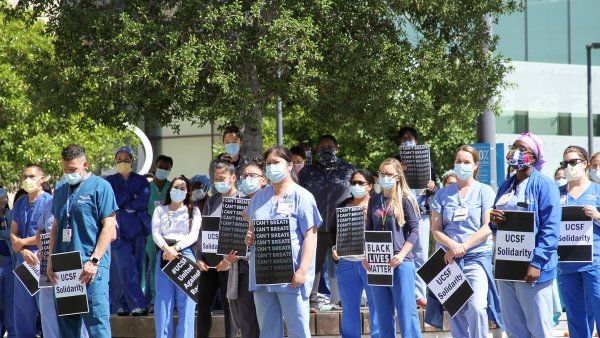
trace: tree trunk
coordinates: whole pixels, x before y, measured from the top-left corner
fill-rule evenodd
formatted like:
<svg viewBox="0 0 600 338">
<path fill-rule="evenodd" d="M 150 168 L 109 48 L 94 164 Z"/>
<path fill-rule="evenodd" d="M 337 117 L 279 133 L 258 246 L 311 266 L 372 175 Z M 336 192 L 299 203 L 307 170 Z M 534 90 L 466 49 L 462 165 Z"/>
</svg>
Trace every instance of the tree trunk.
<svg viewBox="0 0 600 338">
<path fill-rule="evenodd" d="M 262 134 L 262 103 L 257 71 L 256 70 L 256 66 L 250 66 L 251 80 L 250 86 L 256 103 L 253 112 L 256 124 L 251 125 L 251 124 L 244 125 L 244 129 L 243 133 L 244 137 L 244 148 L 242 154 L 247 157 L 251 158 L 258 157 L 262 158 L 263 147 Z"/>
</svg>

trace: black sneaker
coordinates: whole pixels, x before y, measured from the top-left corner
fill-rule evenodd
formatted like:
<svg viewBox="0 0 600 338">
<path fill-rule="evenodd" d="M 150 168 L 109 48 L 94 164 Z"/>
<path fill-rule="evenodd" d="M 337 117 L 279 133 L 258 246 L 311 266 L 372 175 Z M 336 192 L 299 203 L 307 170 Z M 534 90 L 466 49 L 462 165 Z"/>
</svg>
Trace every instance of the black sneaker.
<svg viewBox="0 0 600 338">
<path fill-rule="evenodd" d="M 131 311 L 131 313 L 132 315 L 137 317 L 138 316 L 147 316 L 148 314 L 148 310 L 144 308 L 137 308 Z"/>
<path fill-rule="evenodd" d="M 130 313 L 122 308 L 119 308 L 117 311 L 117 316 L 129 316 Z"/>
</svg>

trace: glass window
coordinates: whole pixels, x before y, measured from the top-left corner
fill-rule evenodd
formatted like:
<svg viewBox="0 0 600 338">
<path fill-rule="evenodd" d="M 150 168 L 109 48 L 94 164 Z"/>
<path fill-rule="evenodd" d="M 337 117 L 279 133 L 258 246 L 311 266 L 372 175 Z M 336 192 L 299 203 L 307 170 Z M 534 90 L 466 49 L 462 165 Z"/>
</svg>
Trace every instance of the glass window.
<svg viewBox="0 0 600 338">
<path fill-rule="evenodd" d="M 500 134 L 513 134 L 515 129 L 514 125 L 515 117 L 515 112 L 511 110 L 507 110 L 502 112 L 499 116 L 496 117 L 496 132 Z"/>
<path fill-rule="evenodd" d="M 514 61 L 526 61 L 525 48 L 525 16 L 524 12 L 516 12 L 509 15 L 504 15 L 500 17 L 497 24 L 493 28 L 493 33 L 499 36 L 499 42 L 498 40 L 497 50 L 502 53 L 505 57 L 509 57 Z"/>
<path fill-rule="evenodd" d="M 557 123 L 558 135 L 571 135 L 572 133 L 571 118 L 571 114 L 569 113 L 559 113 L 557 119 Z"/>
<path fill-rule="evenodd" d="M 585 46 L 593 42 L 600 42 L 600 1 L 596 0 L 571 0 L 571 47 L 572 63 L 579 64 L 587 64 Z M 600 65 L 600 49 L 592 50 L 592 59 L 593 65 Z"/>
<path fill-rule="evenodd" d="M 529 113 L 526 111 L 515 111 L 514 118 L 514 134 L 520 134 L 520 133 L 529 131 Z"/>
<path fill-rule="evenodd" d="M 567 0 L 529 0 L 527 3 L 527 9 L 528 61 L 558 63 L 568 63 L 568 4 Z"/>
</svg>

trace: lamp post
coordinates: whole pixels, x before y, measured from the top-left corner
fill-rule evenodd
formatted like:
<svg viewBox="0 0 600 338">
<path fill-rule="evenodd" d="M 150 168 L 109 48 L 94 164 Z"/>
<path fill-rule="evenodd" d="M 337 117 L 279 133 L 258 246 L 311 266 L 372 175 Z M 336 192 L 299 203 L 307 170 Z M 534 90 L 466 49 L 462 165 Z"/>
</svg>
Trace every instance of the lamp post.
<svg viewBox="0 0 600 338">
<path fill-rule="evenodd" d="M 590 154 L 593 154 L 593 124 L 592 101 L 592 74 L 591 69 L 591 53 L 592 49 L 600 49 L 600 43 L 592 43 L 586 46 L 587 62 L 587 94 L 588 116 L 588 150 Z"/>
</svg>

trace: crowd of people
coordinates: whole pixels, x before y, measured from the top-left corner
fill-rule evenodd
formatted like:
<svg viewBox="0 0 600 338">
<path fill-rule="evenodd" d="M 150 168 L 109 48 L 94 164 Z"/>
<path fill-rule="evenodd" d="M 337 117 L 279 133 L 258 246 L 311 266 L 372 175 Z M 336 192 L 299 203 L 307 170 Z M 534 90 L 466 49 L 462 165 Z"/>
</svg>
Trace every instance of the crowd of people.
<svg viewBox="0 0 600 338">
<path fill-rule="evenodd" d="M 476 180 L 480 164 L 479 151 L 466 144 L 456 148 L 453 168 L 438 181 L 432 164 L 431 180 L 423 190 L 410 187 L 405 176 L 406 165 L 395 154 L 384 160 L 375 172 L 357 168 L 338 157 L 338 142 L 331 134 L 319 137 L 314 153 L 306 145 L 270 147 L 261 158 L 249 159 L 240 154 L 244 142 L 240 130 L 234 125 L 223 129 L 224 152 L 209 163 L 209 175 L 177 176 L 169 180 L 176 167 L 172 158 L 161 154 L 155 161 L 153 173 L 144 176 L 133 172 L 134 151 L 126 145 L 115 152 L 115 174 L 103 178 L 90 173 L 84 148 L 74 144 L 62 150 L 63 179 L 51 188 L 40 165 L 30 164 L 21 171 L 21 186 L 9 208 L 7 189 L 0 189 L 0 293 L 0 331 L 11 337 L 111 337 L 110 314 L 139 316 L 154 315 L 157 337 L 209 337 L 213 309 L 224 311 L 226 337 L 283 337 L 285 324 L 289 337 L 310 337 L 310 313 L 341 308 L 341 332 L 343 337 L 362 337 L 361 305 L 368 304 L 371 337 L 395 337 L 397 321 L 402 337 L 421 337 L 418 308 L 425 308 L 425 321 L 441 328 L 444 309 L 416 273 L 434 250 L 429 248 L 430 238 L 445 251 L 445 262 L 457 262 L 475 292 L 458 314 L 450 319 L 452 337 L 487 337 L 490 320 L 512 337 L 551 337 L 558 297 L 566 310 L 569 331 L 572 337 L 592 337 L 600 318 L 600 152 L 592 155 L 579 146 L 568 146 L 553 180 L 540 172 L 545 162 L 541 138 L 525 132 L 510 146 L 506 159 L 511 172 L 496 193 L 490 186 Z M 250 226 L 245 239 L 249 249 L 247 257 L 238 257 L 235 250 L 224 256 L 202 251 L 202 217 L 220 217 L 225 197 L 243 197 L 251 200 L 244 214 L 246 221 L 288 218 L 295 273 L 287 285 L 257 285 L 254 249 L 254 229 Z M 57 317 L 53 289 L 45 288 L 32 297 L 11 271 L 23 261 L 35 266 L 40 260 L 40 235 L 50 233 L 50 253 L 81 252 L 83 271 L 78 280 L 87 285 L 89 313 Z M 393 270 L 393 286 L 372 286 L 367 283 L 368 262 L 364 256 L 338 256 L 336 242 L 337 225 L 336 208 L 356 205 L 364 210 L 366 231 L 391 231 L 394 257 L 388 262 Z M 523 281 L 494 280 L 493 250 L 495 232 L 506 220 L 505 211 L 533 211 L 535 247 Z M 588 263 L 559 263 L 557 252 L 563 206 L 579 206 L 593 222 L 593 261 Z M 160 270 L 165 264 L 182 256 L 193 259 L 201 270 L 196 300 L 192 299 Z M 400 146 L 409 147 L 420 144 L 417 130 L 407 126 L 399 131 Z M 46 273 L 54 284 L 57 279 L 50 260 Z M 175 311 L 179 318 L 174 328 Z"/>
</svg>

